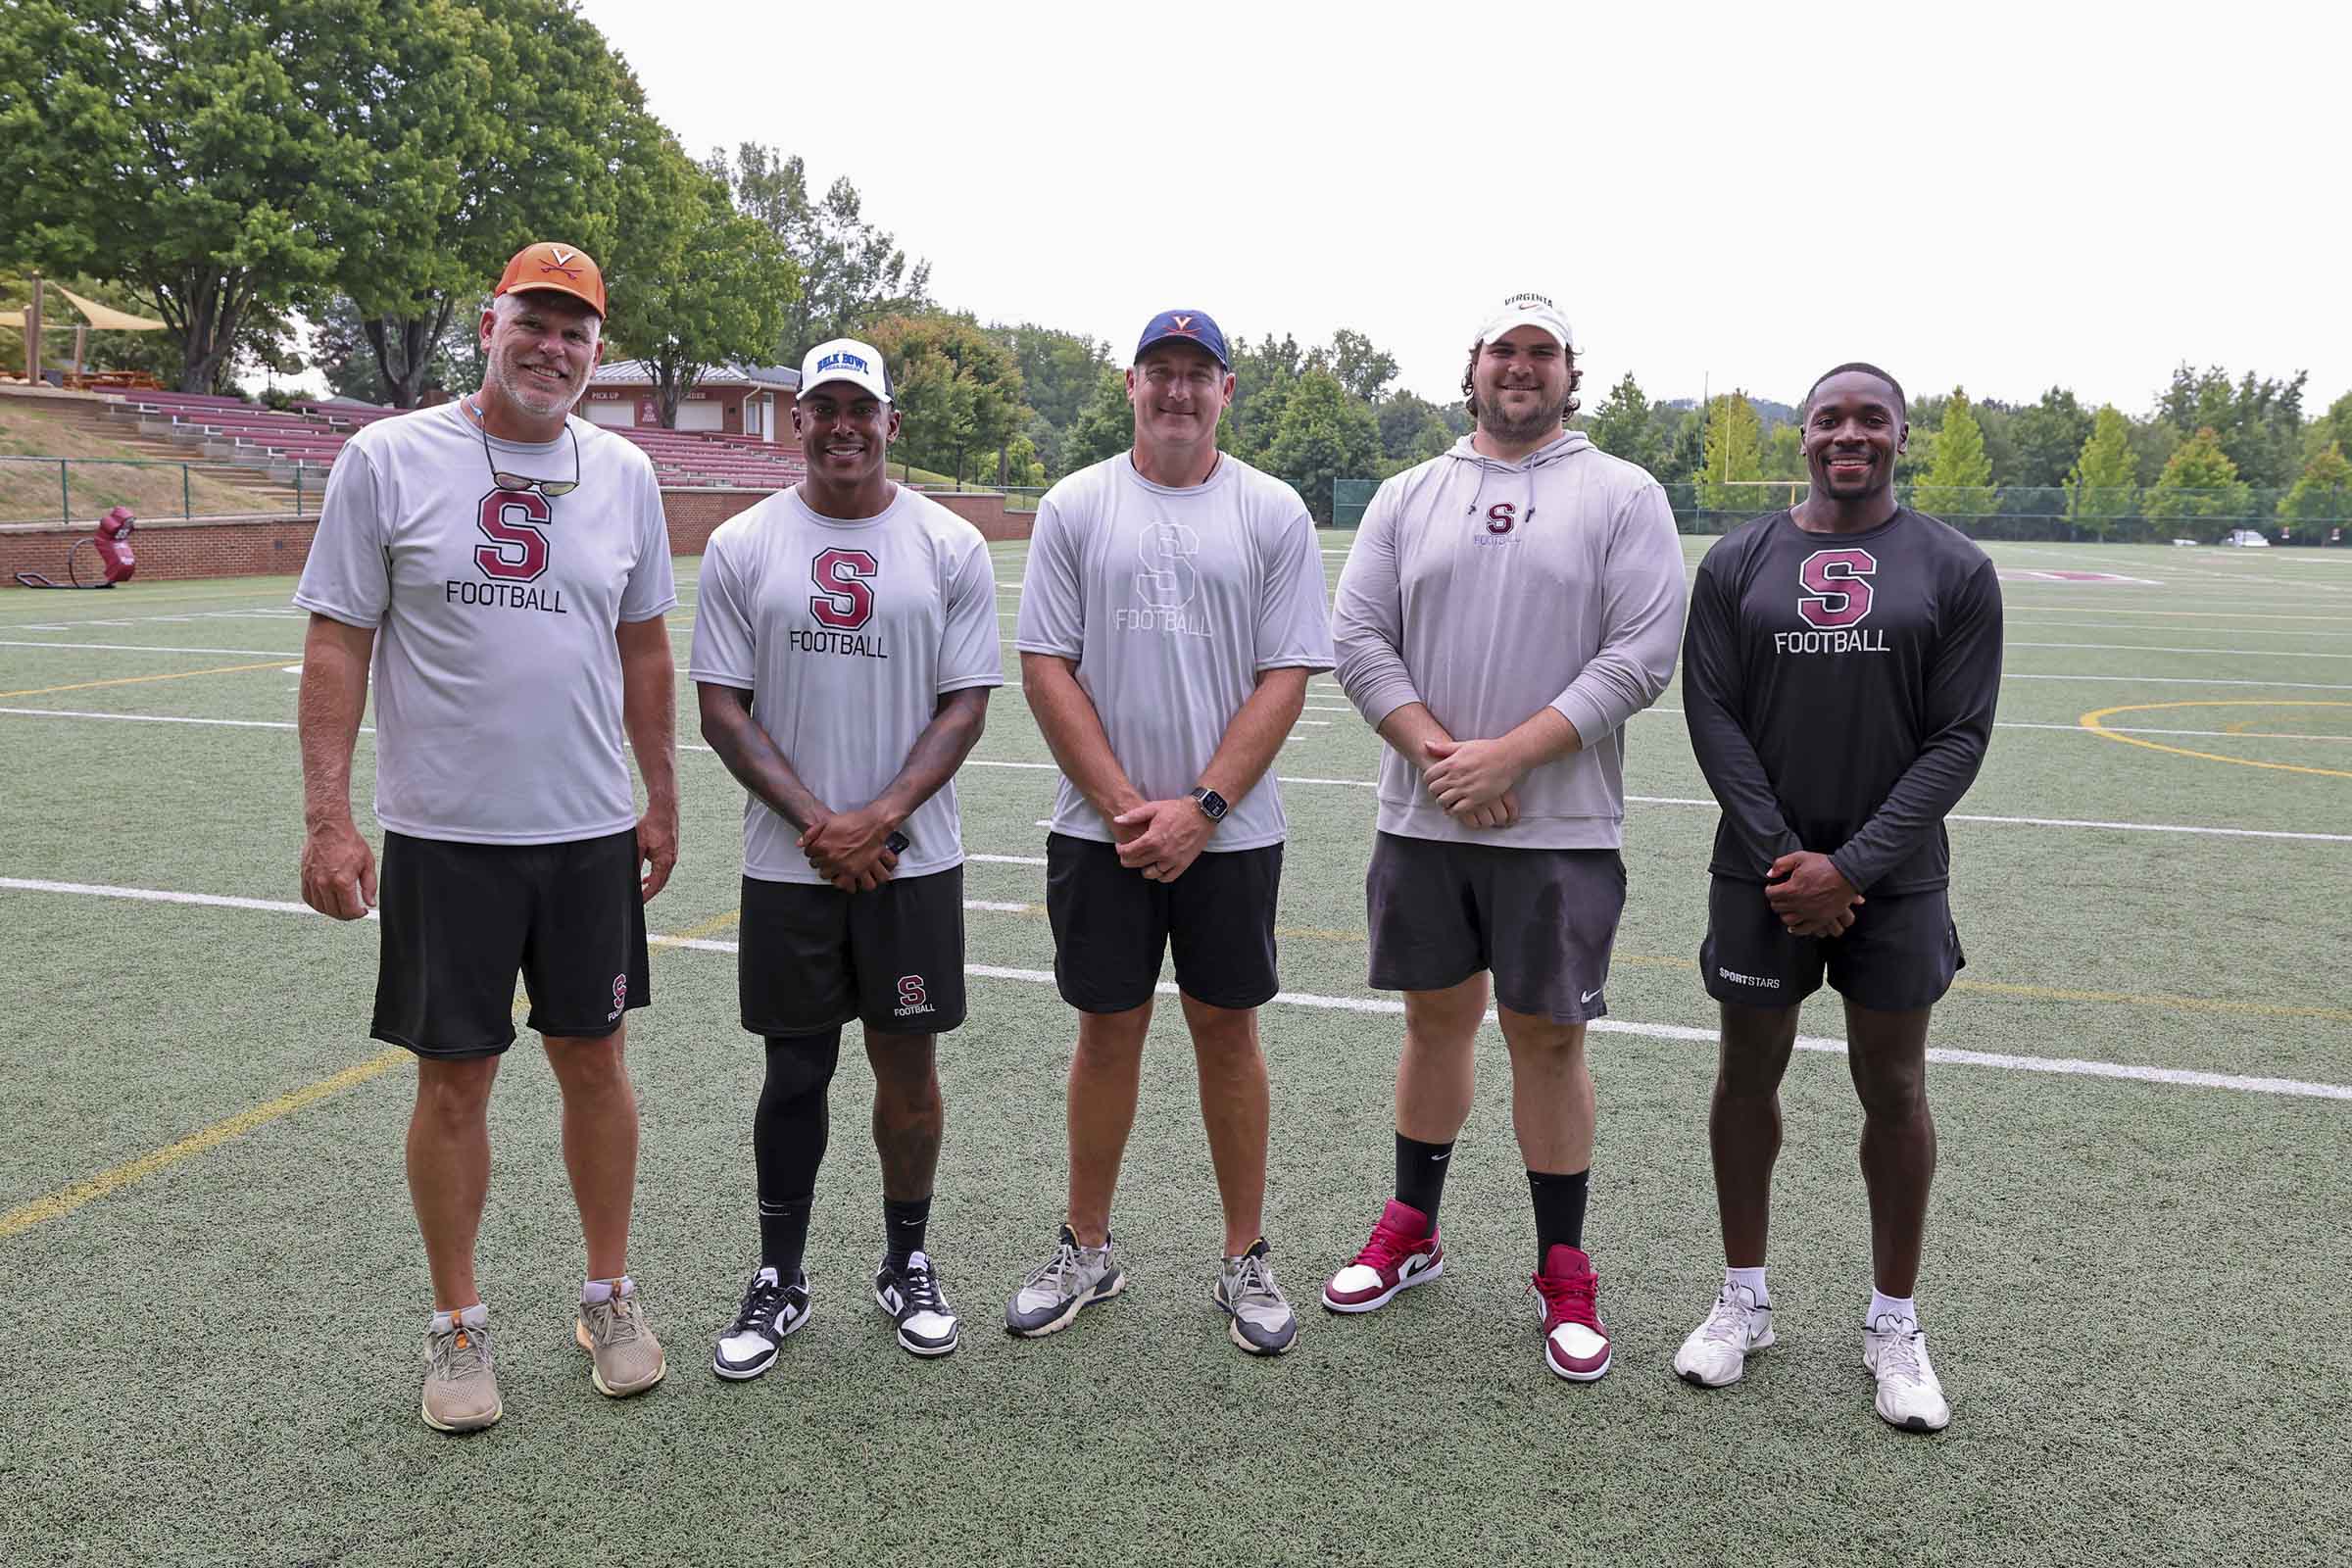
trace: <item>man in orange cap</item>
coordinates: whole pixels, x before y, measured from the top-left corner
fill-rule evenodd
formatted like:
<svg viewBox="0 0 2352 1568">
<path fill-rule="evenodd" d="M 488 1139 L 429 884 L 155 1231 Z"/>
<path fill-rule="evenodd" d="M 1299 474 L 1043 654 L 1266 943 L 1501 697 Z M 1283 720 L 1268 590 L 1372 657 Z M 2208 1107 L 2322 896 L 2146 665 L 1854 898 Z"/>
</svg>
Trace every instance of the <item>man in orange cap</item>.
<svg viewBox="0 0 2352 1568">
<path fill-rule="evenodd" d="M 648 1004 L 644 904 L 662 889 L 677 857 L 673 661 L 664 616 L 675 601 L 666 525 L 651 462 L 635 445 L 569 415 L 601 355 L 606 294 L 597 265 L 574 247 L 540 242 L 512 259 L 479 321 L 485 377 L 473 396 L 368 425 L 338 455 L 295 603 L 310 612 L 300 703 L 307 833 L 301 867 L 305 902 L 337 919 L 361 919 L 379 900 L 375 858 L 352 818 L 349 770 L 373 661 L 377 712 L 375 814 L 384 832 L 379 980 L 370 1033 L 417 1054 L 417 1094 L 407 1141 L 407 1173 L 435 1296 L 425 1346 L 422 1419 L 443 1432 L 484 1428 L 503 1413 L 473 1257 L 490 1169 L 486 1107 L 500 1058 L 515 1037 L 511 1006 L 518 968 L 564 1102 L 563 1147 L 588 1253 L 575 1338 L 591 1354 L 596 1389 L 615 1398 L 653 1387 L 665 1368 L 625 1263 L 639 1136 L 634 1095 L 622 1058 L 626 1010 Z M 635 811 L 623 734 L 644 781 L 647 808 Z"/>
</svg>

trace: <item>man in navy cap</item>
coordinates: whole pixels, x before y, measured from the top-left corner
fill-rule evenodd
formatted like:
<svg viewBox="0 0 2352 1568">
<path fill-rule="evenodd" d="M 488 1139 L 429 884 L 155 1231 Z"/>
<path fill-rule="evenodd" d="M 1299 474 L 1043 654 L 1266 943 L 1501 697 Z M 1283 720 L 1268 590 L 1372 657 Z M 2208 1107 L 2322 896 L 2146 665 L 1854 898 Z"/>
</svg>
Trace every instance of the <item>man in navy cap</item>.
<svg viewBox="0 0 2352 1568">
<path fill-rule="evenodd" d="M 1138 1101 L 1142 1053 L 1163 956 L 1172 947 L 1179 999 L 1194 1044 L 1202 1112 L 1223 1213 L 1222 1266 L 1210 1293 L 1235 1344 L 1250 1354 L 1278 1355 L 1296 1340 L 1297 1319 L 1275 1281 L 1262 1229 L 1270 1099 L 1255 1011 L 1277 992 L 1273 923 L 1286 823 L 1269 766 L 1300 714 L 1309 673 L 1334 666 L 1320 557 L 1308 509 L 1294 488 L 1218 451 L 1215 430 L 1235 388 L 1223 333 L 1204 312 L 1174 309 L 1149 321 L 1126 378 L 1135 425 L 1133 449 L 1066 477 L 1040 502 L 1016 629 L 1025 694 L 1062 773 L 1048 848 L 1048 904 L 1058 988 L 1080 1017 L 1067 1093 L 1070 1162 L 1067 1208 L 1054 1251 L 1030 1273 L 1007 1306 L 1007 1330 L 1024 1338 L 1052 1334 L 1127 1284 L 1110 1233 L 1110 1204 Z"/>
</svg>

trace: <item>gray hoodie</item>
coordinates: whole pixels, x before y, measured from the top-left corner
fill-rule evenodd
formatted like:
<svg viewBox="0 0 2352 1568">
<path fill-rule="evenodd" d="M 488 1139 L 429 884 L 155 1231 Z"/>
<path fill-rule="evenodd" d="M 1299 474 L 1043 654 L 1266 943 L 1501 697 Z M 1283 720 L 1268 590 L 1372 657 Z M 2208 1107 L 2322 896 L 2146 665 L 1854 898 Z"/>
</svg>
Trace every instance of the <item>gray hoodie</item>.
<svg viewBox="0 0 2352 1568">
<path fill-rule="evenodd" d="M 1576 726 L 1583 750 L 1535 769 L 1518 788 L 1519 820 L 1508 829 L 1475 830 L 1452 820 L 1428 793 L 1418 766 L 1390 749 L 1384 753 L 1378 788 L 1378 829 L 1405 836 L 1521 848 L 1617 848 L 1622 835 L 1624 722 L 1658 697 L 1674 672 L 1686 599 L 1685 566 L 1664 490 L 1643 469 L 1598 451 L 1572 431 L 1516 464 L 1482 456 L 1465 436 L 1452 450 L 1385 481 L 1367 510 L 1335 594 L 1336 673 L 1353 704 L 1376 728 L 1395 710 L 1419 700 L 1455 740 L 1501 737 L 1548 704 Z"/>
</svg>

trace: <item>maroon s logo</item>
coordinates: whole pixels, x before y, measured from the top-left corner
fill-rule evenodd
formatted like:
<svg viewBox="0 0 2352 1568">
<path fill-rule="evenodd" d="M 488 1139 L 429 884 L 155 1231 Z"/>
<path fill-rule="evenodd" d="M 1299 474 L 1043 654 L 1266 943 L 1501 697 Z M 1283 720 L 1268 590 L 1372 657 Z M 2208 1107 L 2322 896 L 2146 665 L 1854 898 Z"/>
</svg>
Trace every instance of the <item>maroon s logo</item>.
<svg viewBox="0 0 2352 1568">
<path fill-rule="evenodd" d="M 479 511 L 479 529 L 492 543 L 477 546 L 473 555 L 478 567 L 489 579 L 517 582 L 536 581 L 549 565 L 549 544 L 542 530 L 552 519 L 551 504 L 535 491 L 494 490 L 483 498 Z"/>
<path fill-rule="evenodd" d="M 1488 510 L 1485 525 L 1490 534 L 1507 535 L 1515 525 L 1515 507 L 1509 503 L 1497 503 Z"/>
<path fill-rule="evenodd" d="M 837 630 L 850 631 L 864 627 L 873 612 L 873 595 L 869 582 L 878 575 L 878 559 L 869 552 L 828 548 L 813 559 L 811 576 L 820 592 L 809 599 L 810 612 L 821 624 Z"/>
<path fill-rule="evenodd" d="M 918 975 L 907 975 L 900 978 L 897 984 L 900 1004 L 903 1007 L 911 1008 L 922 1006 L 927 1003 L 927 995 L 923 979 Z"/>
<path fill-rule="evenodd" d="M 1802 562 L 1799 572 L 1800 584 L 1809 592 L 1797 598 L 1797 611 L 1805 622 L 1814 628 L 1828 630 L 1849 627 L 1865 619 L 1873 605 L 1873 590 L 1868 578 L 1876 571 L 1877 562 L 1867 551 L 1847 548 L 1816 551 Z"/>
</svg>

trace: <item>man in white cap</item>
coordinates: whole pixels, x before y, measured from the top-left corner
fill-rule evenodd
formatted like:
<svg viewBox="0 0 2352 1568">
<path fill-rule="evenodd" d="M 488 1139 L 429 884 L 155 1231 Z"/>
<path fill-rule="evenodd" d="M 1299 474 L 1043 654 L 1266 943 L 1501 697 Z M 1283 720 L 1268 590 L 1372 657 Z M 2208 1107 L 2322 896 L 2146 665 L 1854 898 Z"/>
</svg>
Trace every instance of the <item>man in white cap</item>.
<svg viewBox="0 0 2352 1568">
<path fill-rule="evenodd" d="M 537 242 L 514 255 L 479 321 L 485 377 L 473 396 L 368 425 L 339 454 L 294 603 L 310 612 L 299 705 L 307 832 L 301 867 L 305 901 L 337 919 L 359 920 L 377 900 L 377 865 L 350 811 L 350 766 L 373 664 L 376 700 L 375 811 L 384 832 L 380 965 L 371 1033 L 417 1055 L 416 1099 L 406 1145 L 407 1173 L 434 1291 L 420 1413 L 429 1426 L 454 1433 L 490 1426 L 503 1412 L 474 1255 L 491 1164 L 486 1109 L 500 1062 L 514 1037 L 513 1004 L 518 968 L 564 1102 L 563 1147 L 588 1254 L 575 1336 L 592 1356 L 594 1387 L 616 1397 L 653 1388 L 666 1366 L 625 1263 L 638 1150 L 638 1108 L 623 1059 L 626 1011 L 648 1004 L 644 906 L 665 883 L 677 855 L 673 663 L 665 613 L 676 602 L 661 493 L 644 452 L 570 413 L 602 353 L 607 292 L 595 262 L 571 246 Z M 624 733 L 647 791 L 645 813 L 634 810 Z"/>
<path fill-rule="evenodd" d="M 1378 787 L 1378 831 L 1367 879 L 1371 985 L 1405 993 L 1405 1037 L 1396 1078 L 1396 1189 L 1364 1249 L 1324 1286 L 1323 1303 L 1335 1313 L 1367 1313 L 1445 1269 L 1436 1213 L 1456 1138 L 1471 1109 L 1473 1048 L 1492 992 L 1513 1071 L 1513 1118 L 1533 1199 L 1545 1367 L 1567 1380 L 1598 1380 L 1611 1362 L 1583 1228 L 1594 1133 L 1594 1093 L 1585 1052 L 1587 1022 L 1605 1013 L 1604 986 L 1626 884 L 1622 858 L 1624 723 L 1658 697 L 1673 672 L 1685 594 L 1680 543 L 1663 491 L 1649 474 L 1563 429 L 1581 375 L 1570 326 L 1546 298 L 1518 295 L 1477 332 L 1462 386 L 1477 427 L 1450 451 L 1385 481 L 1367 511 L 1335 594 L 1336 670 L 1350 699 L 1387 743 Z"/>
<path fill-rule="evenodd" d="M 739 983 L 741 1025 L 765 1041 L 765 1081 L 753 1122 L 760 1249 L 736 1318 L 718 1335 L 712 1369 L 732 1381 L 760 1375 L 811 1310 L 803 1257 L 843 1025 L 858 1019 L 876 1083 L 873 1127 L 882 1169 L 885 1242 L 873 1291 L 903 1348 L 924 1357 L 954 1352 L 960 1333 L 927 1250 L 927 1227 L 945 1117 L 934 1044 L 964 1021 L 962 841 L 953 776 L 981 735 L 990 689 L 1003 684 L 995 585 L 986 544 L 970 522 L 887 478 L 887 449 L 901 427 L 881 355 L 865 342 L 836 338 L 808 352 L 795 416 L 808 477 L 722 524 L 708 542 L 691 661 L 704 737 L 746 790 Z"/>
</svg>

